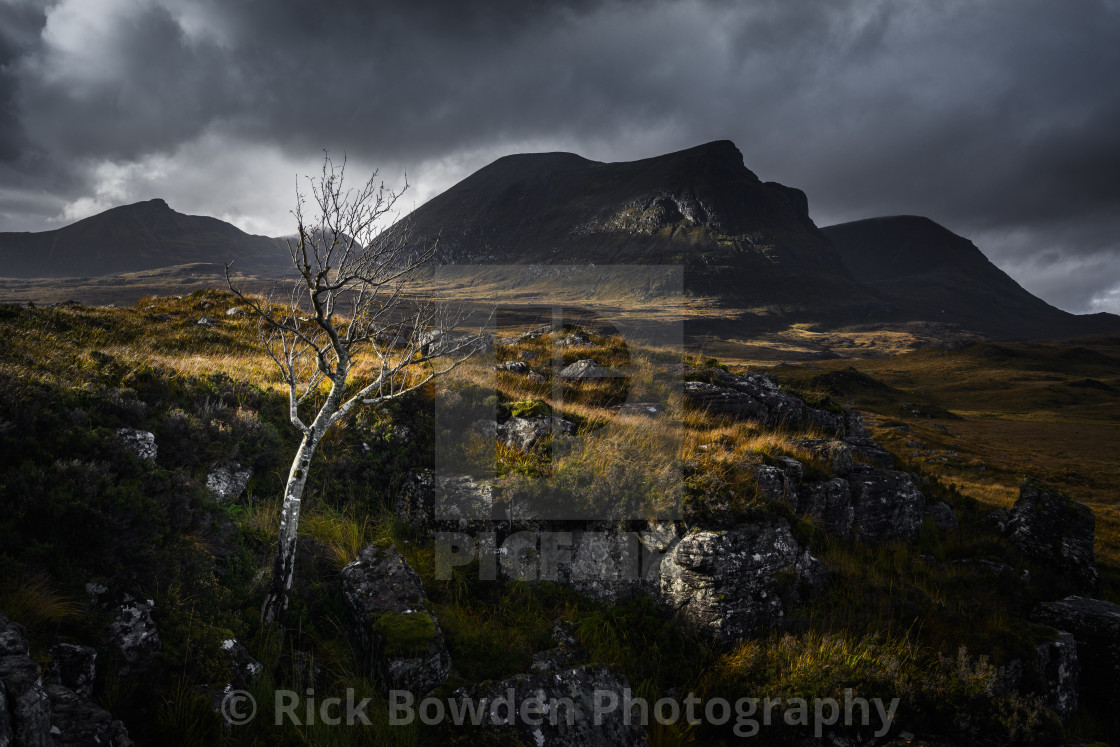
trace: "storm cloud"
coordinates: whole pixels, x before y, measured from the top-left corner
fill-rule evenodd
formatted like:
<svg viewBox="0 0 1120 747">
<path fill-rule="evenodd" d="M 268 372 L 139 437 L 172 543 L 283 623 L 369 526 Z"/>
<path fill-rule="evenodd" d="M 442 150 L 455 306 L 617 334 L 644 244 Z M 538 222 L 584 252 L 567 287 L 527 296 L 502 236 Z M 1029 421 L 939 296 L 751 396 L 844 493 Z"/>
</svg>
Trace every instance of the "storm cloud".
<svg viewBox="0 0 1120 747">
<path fill-rule="evenodd" d="M 303 0 L 0 0 L 0 230 L 43 230 L 119 204 L 160 196 L 181 212 L 216 215 L 257 233 L 286 234 L 297 174 L 314 172 L 324 149 L 349 156 L 354 169 L 378 168 L 389 183 L 411 182 L 410 204 L 418 204 L 502 154 L 565 149 L 599 160 L 631 160 L 725 138 L 735 141 L 759 177 L 803 188 L 818 225 L 888 214 L 924 214 L 973 241 L 1026 287 L 1056 305 L 1074 311 L 1120 311 L 1120 93 L 1120 4 L 1111 0 L 867 1 L 704 1 L 572 0 L 568 2 L 310 2 Z"/>
</svg>

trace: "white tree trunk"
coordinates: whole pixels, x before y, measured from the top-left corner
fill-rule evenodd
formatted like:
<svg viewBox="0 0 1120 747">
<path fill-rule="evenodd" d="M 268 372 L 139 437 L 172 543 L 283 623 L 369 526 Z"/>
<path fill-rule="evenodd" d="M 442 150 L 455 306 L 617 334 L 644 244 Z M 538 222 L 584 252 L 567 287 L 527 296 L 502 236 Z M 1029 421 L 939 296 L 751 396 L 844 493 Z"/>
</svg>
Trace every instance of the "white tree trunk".
<svg viewBox="0 0 1120 747">
<path fill-rule="evenodd" d="M 279 533 L 270 589 L 262 608 L 262 621 L 267 624 L 283 623 L 288 604 L 288 593 L 292 585 L 297 547 L 297 534 L 302 498 L 310 466 L 320 437 L 313 427 L 311 433 L 305 435 L 293 461 L 286 484 Z"/>
</svg>

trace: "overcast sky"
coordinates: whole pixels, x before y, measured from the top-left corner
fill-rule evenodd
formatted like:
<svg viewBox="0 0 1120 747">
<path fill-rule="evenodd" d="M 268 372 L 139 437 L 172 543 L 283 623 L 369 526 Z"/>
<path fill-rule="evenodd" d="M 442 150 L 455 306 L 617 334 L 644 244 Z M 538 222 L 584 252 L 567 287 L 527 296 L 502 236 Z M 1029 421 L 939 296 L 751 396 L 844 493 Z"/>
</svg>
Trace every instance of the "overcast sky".
<svg viewBox="0 0 1120 747">
<path fill-rule="evenodd" d="M 378 168 L 390 184 L 410 179 L 409 205 L 418 205 L 502 154 L 566 149 L 602 161 L 633 160 L 720 139 L 733 139 L 759 177 L 805 189 L 817 225 L 887 214 L 924 214 L 972 240 L 1029 290 L 1067 311 L 1120 311 L 1120 0 L 765 0 L 424 2 L 420 0 L 0 0 L 0 231 L 51 229 L 119 204 L 162 197 L 179 212 L 217 216 L 257 234 L 289 234 L 296 175 L 314 172 L 324 149 L 349 156 L 352 170 Z"/>
</svg>

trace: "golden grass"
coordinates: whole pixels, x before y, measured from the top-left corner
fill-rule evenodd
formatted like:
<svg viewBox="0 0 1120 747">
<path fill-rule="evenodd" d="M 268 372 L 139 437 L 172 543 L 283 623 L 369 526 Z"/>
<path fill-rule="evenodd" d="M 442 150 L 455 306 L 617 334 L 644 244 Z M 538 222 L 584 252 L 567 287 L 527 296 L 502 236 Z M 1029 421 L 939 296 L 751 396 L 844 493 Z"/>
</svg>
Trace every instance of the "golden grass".
<svg viewBox="0 0 1120 747">
<path fill-rule="evenodd" d="M 81 604 L 70 597 L 58 591 L 49 578 L 44 575 L 34 575 L 26 577 L 16 577 L 7 579 L 0 588 L 0 611 L 4 612 L 10 620 L 23 624 L 31 635 L 35 635 L 49 626 L 56 625 L 66 620 L 79 617 L 83 610 Z"/>
</svg>

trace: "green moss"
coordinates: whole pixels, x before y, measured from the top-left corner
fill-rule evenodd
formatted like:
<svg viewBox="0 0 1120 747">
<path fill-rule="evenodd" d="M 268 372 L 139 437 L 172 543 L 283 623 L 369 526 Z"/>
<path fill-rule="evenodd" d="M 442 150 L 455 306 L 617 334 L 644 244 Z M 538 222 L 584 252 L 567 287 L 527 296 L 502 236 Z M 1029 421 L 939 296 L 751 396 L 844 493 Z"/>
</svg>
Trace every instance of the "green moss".
<svg viewBox="0 0 1120 747">
<path fill-rule="evenodd" d="M 514 402 L 509 405 L 511 417 L 531 418 L 540 415 L 547 415 L 551 414 L 551 408 L 547 403 L 539 400 L 523 400 Z"/>
<path fill-rule="evenodd" d="M 437 634 L 435 623 L 431 615 L 425 612 L 406 614 L 387 612 L 376 616 L 372 627 L 380 637 L 385 655 L 393 656 L 413 656 L 425 653 Z"/>
</svg>

